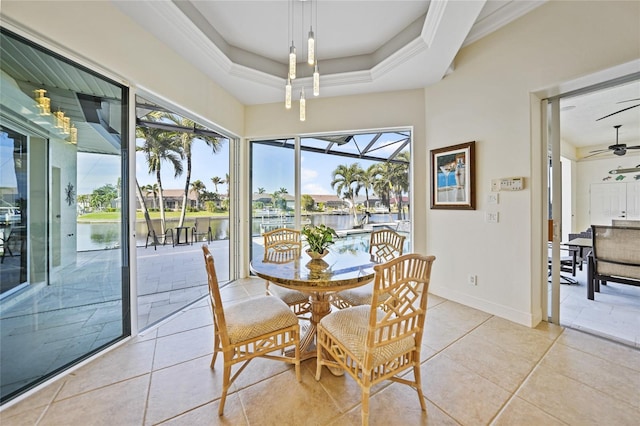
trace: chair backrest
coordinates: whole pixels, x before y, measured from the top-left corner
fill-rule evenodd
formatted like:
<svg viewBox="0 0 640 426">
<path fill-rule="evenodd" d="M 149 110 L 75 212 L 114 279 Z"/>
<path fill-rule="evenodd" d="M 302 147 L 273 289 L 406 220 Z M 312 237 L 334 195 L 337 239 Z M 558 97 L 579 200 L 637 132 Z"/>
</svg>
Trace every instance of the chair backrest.
<svg viewBox="0 0 640 426">
<path fill-rule="evenodd" d="M 162 219 L 151 219 L 151 223 L 152 229 L 148 231 L 155 233 L 158 237 L 159 236 L 163 235 L 162 228 Z"/>
<path fill-rule="evenodd" d="M 218 335 L 223 346 L 224 347 L 229 344 L 229 340 L 223 306 L 220 293 L 213 257 L 209 250 L 207 245 L 203 243 L 202 247 L 205 263 L 208 279 L 209 296 L 213 313 L 215 330 Z"/>
<path fill-rule="evenodd" d="M 206 232 L 210 227 L 210 221 L 209 217 L 196 217 L 195 219 L 194 228 L 199 232 Z"/>
<path fill-rule="evenodd" d="M 612 226 L 619 227 L 623 227 L 640 228 L 640 220 L 620 219 L 613 219 L 612 222 Z"/>
<path fill-rule="evenodd" d="M 593 256 L 594 260 L 595 272 L 598 274 L 622 277 L 636 279 L 640 279 L 640 228 L 610 226 L 592 225 Z"/>
<path fill-rule="evenodd" d="M 427 301 L 431 270 L 435 257 L 412 253 L 401 256 L 386 263 L 374 266 L 375 273 L 374 284 L 365 356 L 370 355 L 377 348 L 392 344 L 411 335 L 415 338 L 415 344 L 419 347 L 421 343 L 427 307 Z"/>
<path fill-rule="evenodd" d="M 384 229 L 371 232 L 369 252 L 372 256 L 384 261 L 388 261 L 402 255 L 405 237 L 392 230 Z"/>
<path fill-rule="evenodd" d="M 278 228 L 263 234 L 264 240 L 265 255 L 269 250 L 282 251 L 290 251 L 293 249 L 300 251 L 302 246 L 301 239 L 301 233 L 300 231 L 287 228 Z"/>
<path fill-rule="evenodd" d="M 265 251 L 264 256 L 264 262 L 268 263 L 281 264 L 288 263 L 300 257 L 300 249 L 295 248 L 288 250 L 269 250 Z"/>
</svg>

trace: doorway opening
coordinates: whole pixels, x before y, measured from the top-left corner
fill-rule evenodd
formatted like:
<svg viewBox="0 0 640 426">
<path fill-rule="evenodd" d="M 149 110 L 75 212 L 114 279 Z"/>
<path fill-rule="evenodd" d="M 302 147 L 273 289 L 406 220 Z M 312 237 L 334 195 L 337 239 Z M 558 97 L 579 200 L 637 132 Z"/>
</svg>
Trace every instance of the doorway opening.
<svg viewBox="0 0 640 426">
<path fill-rule="evenodd" d="M 554 320 L 554 309 L 561 325 L 578 329 L 634 346 L 640 341 L 640 287 L 613 283 L 601 287 L 594 300 L 587 300 L 588 257 L 591 249 L 571 245 L 570 241 L 576 238 L 591 239 L 591 225 L 611 225 L 620 219 L 640 222 L 640 149 L 630 148 L 622 155 L 609 148 L 619 142 L 630 147 L 640 145 L 640 77 L 638 73 L 554 98 L 549 100 L 549 171 L 549 218 L 559 225 L 550 232 L 557 234 L 550 253 L 557 249 L 558 256 L 553 258 L 551 273 L 557 268 L 558 281 L 549 280 L 549 316 Z M 576 250 L 575 269 L 565 271 L 561 263 L 565 250 Z M 625 130 L 616 140 L 615 126 Z M 553 199 L 562 200 L 554 207 Z M 557 164 L 554 176 L 552 164 Z M 562 276 L 568 276 L 569 280 L 563 280 Z"/>
</svg>

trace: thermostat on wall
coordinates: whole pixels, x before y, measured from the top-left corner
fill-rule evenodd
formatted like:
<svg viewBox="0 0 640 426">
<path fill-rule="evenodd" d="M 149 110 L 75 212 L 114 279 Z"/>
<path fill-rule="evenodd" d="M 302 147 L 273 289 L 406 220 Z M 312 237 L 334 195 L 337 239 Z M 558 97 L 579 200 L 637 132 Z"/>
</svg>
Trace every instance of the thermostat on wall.
<svg viewBox="0 0 640 426">
<path fill-rule="evenodd" d="M 511 177 L 509 178 L 500 178 L 491 180 L 491 190 L 495 192 L 500 191 L 509 191 L 524 190 L 524 177 Z"/>
</svg>

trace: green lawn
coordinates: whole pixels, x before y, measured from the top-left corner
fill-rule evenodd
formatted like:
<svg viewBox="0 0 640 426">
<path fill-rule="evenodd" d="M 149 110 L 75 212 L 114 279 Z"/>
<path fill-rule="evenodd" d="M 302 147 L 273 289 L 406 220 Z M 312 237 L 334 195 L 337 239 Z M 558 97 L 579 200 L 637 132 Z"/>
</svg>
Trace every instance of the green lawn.
<svg viewBox="0 0 640 426">
<path fill-rule="evenodd" d="M 121 216 L 120 212 L 93 212 L 78 217 L 78 220 L 89 221 L 116 221 L 120 220 Z M 186 218 L 205 217 L 227 217 L 229 213 L 225 212 L 213 213 L 205 211 L 198 212 L 186 212 Z M 166 211 L 165 216 L 167 219 L 180 217 L 180 211 Z M 161 214 L 157 211 L 153 211 L 149 213 L 151 219 L 159 219 Z M 136 220 L 143 220 L 144 216 L 142 212 L 138 211 L 136 214 Z"/>
</svg>

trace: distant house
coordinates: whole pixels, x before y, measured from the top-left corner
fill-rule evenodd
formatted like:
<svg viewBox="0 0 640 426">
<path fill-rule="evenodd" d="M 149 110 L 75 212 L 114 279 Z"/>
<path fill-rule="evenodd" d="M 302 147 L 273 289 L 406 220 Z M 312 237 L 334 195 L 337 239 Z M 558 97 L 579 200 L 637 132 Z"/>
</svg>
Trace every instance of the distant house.
<svg viewBox="0 0 640 426">
<path fill-rule="evenodd" d="M 164 205 L 166 210 L 180 210 L 182 205 L 184 190 L 180 189 L 164 189 L 163 192 Z M 158 199 L 156 196 L 155 202 L 151 193 L 143 193 L 145 204 L 148 209 L 154 208 L 154 206 L 159 209 L 158 203 Z M 187 197 L 187 206 L 193 208 L 197 208 L 197 196 L 196 191 L 190 190 Z M 136 208 L 141 209 L 140 202 L 136 198 Z"/>
</svg>

